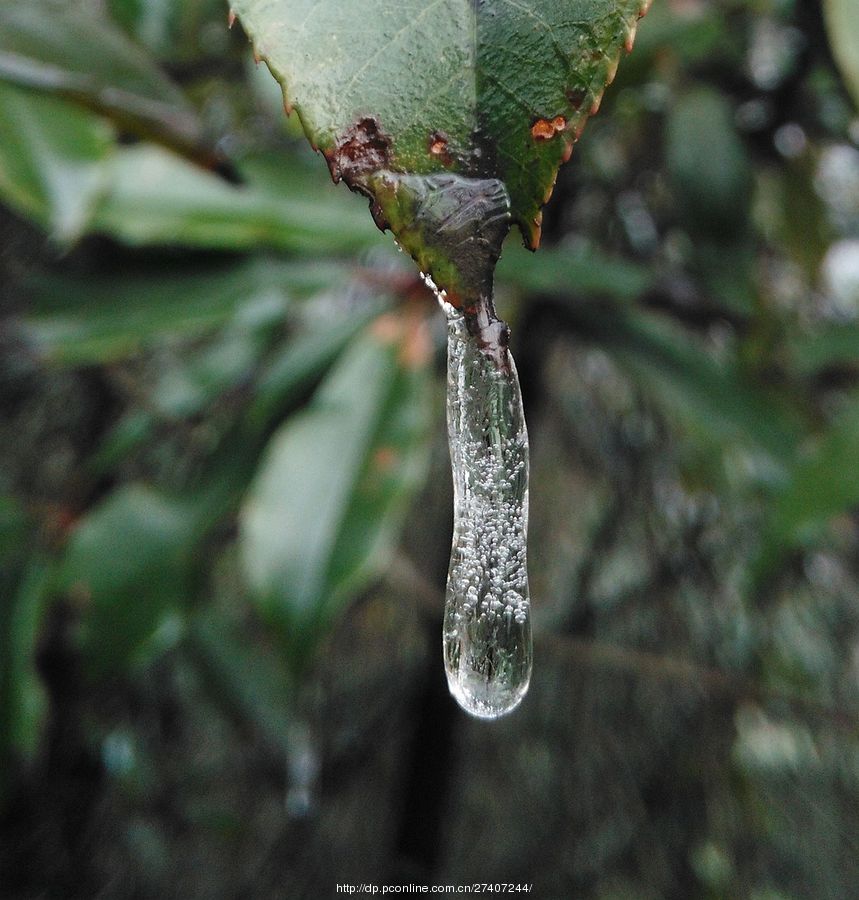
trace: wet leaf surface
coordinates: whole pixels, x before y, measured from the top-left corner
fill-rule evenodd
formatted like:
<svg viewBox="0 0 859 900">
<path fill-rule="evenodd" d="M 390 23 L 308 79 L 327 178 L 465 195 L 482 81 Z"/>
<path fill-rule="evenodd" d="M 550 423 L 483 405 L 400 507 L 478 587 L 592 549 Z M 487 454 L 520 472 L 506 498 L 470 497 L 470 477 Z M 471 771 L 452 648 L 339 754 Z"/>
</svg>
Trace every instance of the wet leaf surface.
<svg viewBox="0 0 859 900">
<path fill-rule="evenodd" d="M 539 244 L 541 207 L 550 194 L 559 165 L 566 160 L 588 116 L 597 110 L 605 85 L 612 80 L 623 47 L 632 45 L 636 22 L 647 6 L 646 0 L 496 0 L 474 3 L 469 0 L 315 2 L 311 0 L 239 0 L 233 5 L 256 49 L 282 84 L 287 108 L 296 110 L 312 143 L 324 153 L 334 176 L 378 197 L 379 189 L 367 177 L 380 172 L 425 176 L 446 173 L 502 182 L 509 196 L 511 213 L 530 247 Z"/>
</svg>

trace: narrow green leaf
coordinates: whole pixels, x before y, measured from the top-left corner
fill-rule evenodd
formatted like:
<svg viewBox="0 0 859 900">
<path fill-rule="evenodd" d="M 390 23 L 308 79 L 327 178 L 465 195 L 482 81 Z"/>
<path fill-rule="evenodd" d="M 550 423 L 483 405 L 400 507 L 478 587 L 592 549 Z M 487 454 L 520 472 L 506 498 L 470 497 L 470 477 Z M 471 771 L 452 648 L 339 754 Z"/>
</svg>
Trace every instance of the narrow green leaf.
<svg viewBox="0 0 859 900">
<path fill-rule="evenodd" d="M 91 453 L 87 461 L 87 470 L 97 476 L 106 474 L 117 468 L 122 461 L 152 436 L 156 425 L 155 417 L 147 410 L 132 407 L 109 429 L 95 451 Z"/>
<path fill-rule="evenodd" d="M 254 397 L 248 413 L 248 420 L 254 426 L 262 426 L 272 421 L 279 411 L 286 408 L 331 365 L 347 345 L 379 312 L 378 305 L 369 305 L 363 314 L 346 317 L 337 323 L 297 334 L 290 339 L 268 364 L 254 386 Z"/>
<path fill-rule="evenodd" d="M 774 570 L 787 553 L 796 548 L 817 541 L 832 518 L 859 505 L 859 467 L 855 464 L 859 443 L 859 405 L 854 401 L 853 407 L 843 413 L 839 421 L 822 435 L 814 448 L 796 462 L 784 487 L 778 491 L 770 506 L 763 532 L 760 554 L 753 571 L 756 583 Z"/>
<path fill-rule="evenodd" d="M 32 551 L 33 527 L 16 501 L 0 496 L 0 802 L 4 795 L 12 761 L 33 752 L 44 720 L 45 706 L 44 692 L 35 667 L 35 659 L 39 628 L 46 605 L 51 571 L 48 563 Z"/>
<path fill-rule="evenodd" d="M 313 644 L 336 611 L 359 591 L 383 564 L 396 534 L 408 498 L 423 479 L 429 404 L 427 361 L 402 361 L 402 349 L 376 326 L 353 344 L 324 381 L 306 412 L 292 418 L 273 438 L 242 510 L 240 538 L 245 573 L 266 617 L 278 625 L 294 656 L 311 652 Z"/>
<path fill-rule="evenodd" d="M 270 744 L 285 754 L 289 753 L 294 722 L 292 713 L 293 687 L 289 671 L 284 668 L 279 658 L 246 640 L 241 640 L 229 623 L 212 610 L 193 618 L 189 626 L 187 640 L 194 658 L 206 677 L 206 681 L 221 704 L 245 725 L 249 724 L 263 734 Z"/>
<path fill-rule="evenodd" d="M 289 195 L 278 196 L 254 187 L 233 185 L 157 147 L 142 145 L 123 149 L 116 153 L 112 166 L 111 189 L 100 206 L 93 227 L 131 245 L 176 244 L 234 251 L 261 246 L 317 253 L 352 252 L 379 242 L 359 203 L 344 202 L 329 185 L 312 201 L 293 200 Z"/>
<path fill-rule="evenodd" d="M 86 605 L 82 641 L 89 668 L 97 676 L 111 674 L 137 661 L 139 655 L 170 613 L 185 599 L 190 571 L 190 552 L 197 534 L 191 506 L 143 485 L 129 485 L 118 489 L 79 523 L 73 533 L 61 568 L 60 585 Z"/>
<path fill-rule="evenodd" d="M 9 597 L 0 613 L 0 706 L 0 761 L 10 754 L 31 754 L 36 747 L 46 711 L 46 700 L 43 687 L 36 669 L 36 651 L 40 625 L 47 605 L 52 572 L 51 566 L 45 559 L 33 558 L 25 569 L 15 592 Z"/>
<path fill-rule="evenodd" d="M 823 6 L 827 30 L 834 57 L 855 103 L 859 109 L 859 5 L 853 0 L 824 0 Z"/>
<path fill-rule="evenodd" d="M 852 322 L 838 324 L 830 324 L 809 333 L 793 333 L 790 342 L 791 357 L 800 375 L 812 375 L 830 366 L 844 366 L 854 370 L 859 368 L 859 324 Z"/>
<path fill-rule="evenodd" d="M 21 326 L 38 351 L 51 362 L 73 365 L 114 361 L 137 352 L 157 335 L 201 335 L 227 323 L 232 318 L 262 307 L 275 314 L 286 315 L 292 298 L 301 298 L 344 282 L 349 277 L 349 267 L 336 261 L 307 263 L 258 257 L 226 262 L 208 262 L 206 266 L 182 264 L 162 267 L 157 273 L 129 274 L 120 279 L 113 275 L 41 278 L 30 283 L 32 301 Z"/>
<path fill-rule="evenodd" d="M 675 188 L 680 209 L 685 218 L 699 228 L 724 238 L 726 234 L 735 238 L 746 217 L 751 197 L 751 170 L 747 154 L 737 132 L 732 111 L 727 101 L 714 90 L 698 88 L 679 97 L 671 109 L 666 138 L 666 164 Z"/>
<path fill-rule="evenodd" d="M 73 241 L 85 231 L 94 213 L 98 197 L 107 187 L 108 172 L 105 163 L 113 147 L 112 129 L 97 118 L 60 99 L 35 93 L 0 82 L 0 175 L 0 198 L 50 231 L 56 240 L 66 243 Z"/>
<path fill-rule="evenodd" d="M 70 99 L 112 118 L 122 125 L 195 156 L 212 156 L 204 147 L 202 122 L 182 93 L 151 60 L 148 56 L 105 16 L 96 14 L 84 3 L 60 5 L 42 0 L 28 0 L 24 3 L 7 3 L 0 5 L 0 79 Z"/>
<path fill-rule="evenodd" d="M 497 275 L 500 284 L 507 284 L 528 292 L 563 296 L 608 297 L 620 300 L 635 300 L 653 286 L 656 275 L 647 268 L 619 258 L 610 257 L 591 247 L 580 251 L 574 251 L 559 247 L 543 249 L 537 257 L 518 248 L 507 246 L 498 264 Z"/>
</svg>

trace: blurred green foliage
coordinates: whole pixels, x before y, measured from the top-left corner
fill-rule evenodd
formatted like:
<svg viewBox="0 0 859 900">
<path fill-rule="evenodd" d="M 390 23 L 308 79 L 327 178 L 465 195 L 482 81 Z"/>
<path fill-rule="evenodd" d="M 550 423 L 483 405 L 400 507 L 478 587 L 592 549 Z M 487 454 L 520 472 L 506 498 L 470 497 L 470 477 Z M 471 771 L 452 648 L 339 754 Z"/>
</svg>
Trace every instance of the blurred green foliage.
<svg viewBox="0 0 859 900">
<path fill-rule="evenodd" d="M 859 200 L 858 25 L 851 0 L 656 0 L 598 116 L 588 126 L 545 214 L 544 247 L 532 256 L 511 240 L 498 267 L 499 308 L 512 321 L 533 446 L 532 573 L 538 638 L 534 687 L 522 710 L 493 729 L 464 721 L 444 696 L 438 635 L 451 516 L 443 420 L 443 323 L 414 270 L 375 229 L 363 201 L 335 187 L 281 107 L 280 92 L 215 0 L 34 2 L 0 5 L 0 314 L 0 882 L 7 896 L 322 896 L 344 881 L 529 881 L 538 897 L 850 898 L 859 877 L 859 589 Z"/>
</svg>

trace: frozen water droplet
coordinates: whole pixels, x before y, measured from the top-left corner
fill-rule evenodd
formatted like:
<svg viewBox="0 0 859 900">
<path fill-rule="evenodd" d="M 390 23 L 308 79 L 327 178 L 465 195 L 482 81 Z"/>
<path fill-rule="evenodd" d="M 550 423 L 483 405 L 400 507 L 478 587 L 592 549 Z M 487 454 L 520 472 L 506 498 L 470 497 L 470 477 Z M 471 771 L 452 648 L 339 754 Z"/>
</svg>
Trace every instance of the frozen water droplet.
<svg viewBox="0 0 859 900">
<path fill-rule="evenodd" d="M 509 366 L 499 366 L 496 358 L 482 349 L 479 341 L 469 332 L 463 313 L 443 302 L 449 325 L 447 405 L 449 438 L 454 485 L 454 535 L 448 579 L 443 635 L 445 667 L 450 691 L 464 709 L 476 717 L 492 719 L 514 710 L 527 692 L 532 666 L 532 645 L 526 551 L 528 508 L 528 441 L 516 368 L 508 354 Z"/>
</svg>

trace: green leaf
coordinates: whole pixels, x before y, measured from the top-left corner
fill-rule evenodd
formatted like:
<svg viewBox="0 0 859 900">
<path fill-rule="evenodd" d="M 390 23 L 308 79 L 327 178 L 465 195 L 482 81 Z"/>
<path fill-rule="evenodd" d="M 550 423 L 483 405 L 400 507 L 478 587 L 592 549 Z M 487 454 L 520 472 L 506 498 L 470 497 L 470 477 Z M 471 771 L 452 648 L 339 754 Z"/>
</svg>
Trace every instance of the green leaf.
<svg viewBox="0 0 859 900">
<path fill-rule="evenodd" d="M 804 333 L 797 328 L 789 340 L 790 358 L 799 374 L 805 376 L 813 375 L 829 367 L 842 367 L 855 371 L 859 365 L 859 324 L 852 322 L 845 322 L 816 328 L 810 333 Z"/>
<path fill-rule="evenodd" d="M 654 285 L 656 275 L 646 267 L 604 254 L 596 248 L 590 246 L 575 251 L 560 247 L 543 249 L 537 258 L 518 248 L 507 248 L 497 267 L 497 276 L 500 283 L 510 285 L 533 294 L 538 293 L 568 297 L 572 295 L 602 296 L 631 301 L 639 297 Z"/>
<path fill-rule="evenodd" d="M 150 411 L 132 407 L 119 418 L 112 427 L 108 429 L 104 437 L 97 447 L 90 455 L 87 461 L 87 470 L 95 476 L 103 476 L 117 468 L 121 462 L 151 437 L 155 430 L 156 420 Z"/>
<path fill-rule="evenodd" d="M 346 346 L 379 310 L 377 304 L 368 304 L 365 313 L 346 317 L 340 321 L 294 335 L 267 365 L 254 386 L 254 397 L 248 412 L 248 421 L 252 427 L 264 427 L 274 419 L 278 412 L 286 408 L 333 363 Z"/>
<path fill-rule="evenodd" d="M 62 100 L 18 88 L 0 81 L 0 174 L 0 198 L 21 213 L 35 220 L 61 242 L 71 242 L 86 229 L 94 213 L 98 197 L 107 187 L 107 171 L 105 162 L 113 147 L 113 131 L 106 123 Z"/>
<path fill-rule="evenodd" d="M 840 420 L 821 436 L 813 448 L 796 462 L 785 485 L 777 494 L 770 506 L 764 528 L 760 554 L 753 571 L 755 584 L 770 573 L 790 550 L 817 541 L 832 518 L 859 505 L 859 467 L 855 464 L 859 442 L 859 404 L 854 400 L 852 407 L 842 413 Z"/>
<path fill-rule="evenodd" d="M 224 25 L 224 0 L 107 0 L 107 5 L 114 19 L 154 54 L 171 62 L 186 62 L 210 59 L 226 51 L 231 37 Z"/>
<path fill-rule="evenodd" d="M 407 501 L 424 477 L 429 403 L 427 360 L 420 354 L 407 354 L 408 344 L 398 345 L 387 332 L 399 328 L 394 319 L 385 316 L 350 347 L 320 387 L 307 411 L 290 419 L 273 437 L 242 510 L 240 537 L 245 574 L 266 617 L 278 627 L 294 659 L 303 660 L 335 613 L 379 571 L 395 538 Z"/>
<path fill-rule="evenodd" d="M 748 228 L 750 200 L 753 194 L 752 170 L 746 149 L 736 129 L 732 106 L 722 95 L 708 88 L 698 87 L 679 96 L 672 107 L 668 118 L 665 150 L 667 170 L 674 189 L 678 210 L 692 238 L 695 274 L 710 295 L 719 298 L 720 303 L 737 315 L 746 316 L 752 311 L 754 294 L 752 288 L 754 249 Z"/>
<path fill-rule="evenodd" d="M 273 194 L 269 188 L 233 185 L 158 147 L 143 145 L 120 150 L 115 155 L 112 167 L 111 188 L 99 206 L 93 227 L 131 245 L 176 244 L 234 251 L 261 246 L 316 253 L 353 252 L 378 242 L 359 204 L 346 203 L 330 185 L 317 192 L 314 200 L 292 200 L 285 186 L 282 194 Z"/>
<path fill-rule="evenodd" d="M 71 99 L 115 120 L 123 127 L 162 141 L 191 155 L 211 158 L 211 153 L 205 150 L 201 121 L 180 90 L 154 65 L 149 57 L 106 17 L 93 14 L 85 4 L 78 3 L 62 6 L 42 0 L 29 0 L 25 3 L 0 4 L 0 79 Z"/>
<path fill-rule="evenodd" d="M 10 595 L 0 609 L 0 769 L 4 768 L 2 761 L 10 755 L 31 753 L 35 750 L 46 712 L 46 700 L 43 687 L 37 671 L 35 657 L 40 624 L 47 605 L 52 570 L 46 561 L 35 557 L 25 569 L 15 592 Z"/>
<path fill-rule="evenodd" d="M 855 103 L 859 108 L 859 6 L 852 0 L 824 0 L 824 12 L 827 30 L 833 53 L 846 85 L 852 96 Z"/>
<path fill-rule="evenodd" d="M 212 609 L 193 617 L 188 630 L 188 644 L 193 656 L 217 698 L 243 725 L 250 725 L 264 735 L 269 744 L 285 754 L 289 754 L 295 721 L 292 714 L 294 686 L 281 658 L 239 635 L 231 624 Z"/>
<path fill-rule="evenodd" d="M 374 196 L 400 240 L 396 193 L 412 194 L 415 185 L 398 180 L 397 175 L 436 176 L 458 175 L 484 182 L 502 183 L 513 216 L 531 247 L 539 243 L 540 208 L 550 193 L 559 165 L 566 159 L 588 116 L 596 110 L 605 85 L 612 79 L 622 47 L 631 45 L 636 22 L 647 6 L 645 0 L 487 0 L 436 0 L 429 2 L 391 0 L 236 0 L 233 5 L 256 48 L 283 86 L 286 103 L 297 110 L 310 141 L 326 155 L 333 175 Z"/>
<path fill-rule="evenodd" d="M 759 176 L 758 181 L 758 196 L 770 204 L 769 220 L 762 223 L 775 239 L 780 241 L 787 255 L 803 267 L 809 281 L 813 283 L 819 276 L 821 264 L 835 236 L 827 205 L 822 198 L 815 183 L 817 175 L 817 160 L 811 153 L 788 162 L 775 173 Z"/>
<path fill-rule="evenodd" d="M 723 243 L 726 234 L 736 237 L 746 217 L 752 193 L 752 176 L 748 156 L 735 127 L 733 112 L 728 102 L 715 91 L 700 87 L 681 95 L 672 107 L 666 135 L 666 164 L 676 191 L 681 212 L 694 225 L 721 238 Z"/>
<path fill-rule="evenodd" d="M 12 759 L 34 751 L 44 717 L 45 705 L 44 692 L 34 665 L 39 628 L 48 594 L 50 568 L 38 553 L 32 554 L 33 527 L 31 523 L 16 502 L 0 496 L 0 800 L 3 795 Z"/>
<path fill-rule="evenodd" d="M 0 578 L 10 570 L 10 561 L 16 558 L 25 542 L 23 537 L 26 533 L 27 518 L 21 506 L 12 498 L 0 495 L 0 559 L 4 564 L 0 570 Z"/>
<path fill-rule="evenodd" d="M 44 278 L 31 282 L 32 305 L 22 323 L 24 331 L 40 353 L 53 362 L 73 365 L 114 361 L 138 351 L 157 334 L 196 335 L 226 324 L 232 317 L 250 314 L 261 303 L 274 314 L 285 314 L 292 300 L 333 286 L 349 277 L 346 266 L 336 263 L 303 263 L 258 257 L 226 262 L 208 262 L 205 268 L 188 264 L 168 266 L 153 274 L 126 275 L 120 280 L 114 275 Z"/>
<path fill-rule="evenodd" d="M 186 598 L 191 566 L 191 551 L 197 534 L 193 512 L 189 505 L 142 485 L 129 485 L 118 489 L 83 519 L 74 530 L 61 568 L 60 586 L 84 602 L 86 609 L 82 638 L 85 654 L 91 671 L 97 676 L 111 674 L 137 661 L 166 618 Z"/>
</svg>

